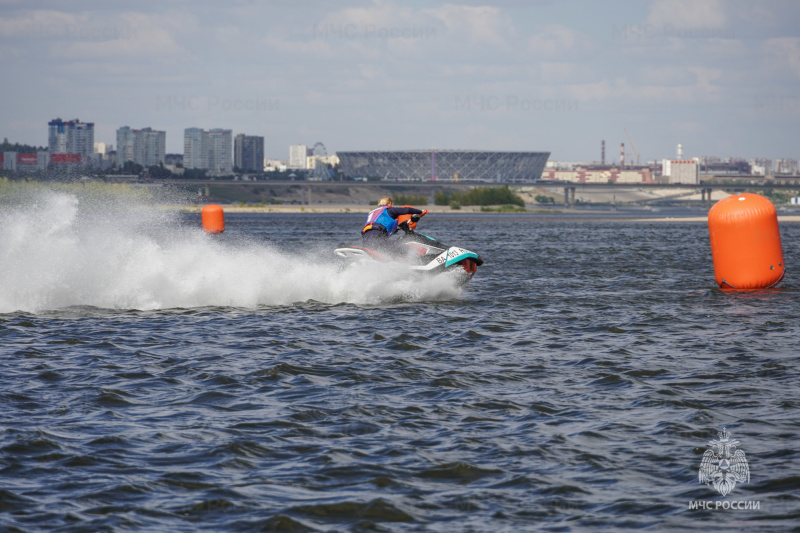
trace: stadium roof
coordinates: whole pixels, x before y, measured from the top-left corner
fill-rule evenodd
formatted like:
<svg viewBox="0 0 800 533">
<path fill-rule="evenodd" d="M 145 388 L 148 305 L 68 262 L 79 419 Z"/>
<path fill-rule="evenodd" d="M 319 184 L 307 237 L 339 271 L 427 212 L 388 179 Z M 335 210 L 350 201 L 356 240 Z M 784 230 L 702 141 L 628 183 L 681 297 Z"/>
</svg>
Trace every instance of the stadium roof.
<svg viewBox="0 0 800 533">
<path fill-rule="evenodd" d="M 337 152 L 343 172 L 347 177 L 367 177 L 405 181 L 438 180 L 469 180 L 497 182 L 531 182 L 539 179 L 549 156 L 549 152 L 499 151 L 461 150 L 443 150 L 430 149 L 424 150 L 390 151 L 367 151 Z"/>
</svg>

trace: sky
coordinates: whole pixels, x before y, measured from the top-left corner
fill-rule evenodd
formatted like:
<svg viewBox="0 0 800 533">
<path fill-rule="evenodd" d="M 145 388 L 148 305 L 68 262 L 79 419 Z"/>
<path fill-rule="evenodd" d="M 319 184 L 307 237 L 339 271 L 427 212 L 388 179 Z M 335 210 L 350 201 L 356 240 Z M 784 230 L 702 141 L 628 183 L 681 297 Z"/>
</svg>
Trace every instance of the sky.
<svg viewBox="0 0 800 533">
<path fill-rule="evenodd" d="M 551 152 L 551 161 L 600 161 L 601 141 L 606 141 L 606 161 L 618 161 L 621 142 L 631 158 L 644 162 L 674 156 L 680 142 L 684 156 L 800 158 L 800 2 L 794 0 L 455 0 L 451 2 L 382 0 L 136 0 L 0 0 L 0 139 L 40 146 L 47 145 L 47 123 L 56 117 L 95 123 L 95 141 L 116 144 L 116 130 L 123 126 L 167 131 L 167 153 L 183 153 L 183 130 L 188 127 L 219 128 L 265 137 L 265 156 L 287 160 L 290 144 L 324 145 L 326 152 L 363 150 L 460 149 Z"/>
</svg>

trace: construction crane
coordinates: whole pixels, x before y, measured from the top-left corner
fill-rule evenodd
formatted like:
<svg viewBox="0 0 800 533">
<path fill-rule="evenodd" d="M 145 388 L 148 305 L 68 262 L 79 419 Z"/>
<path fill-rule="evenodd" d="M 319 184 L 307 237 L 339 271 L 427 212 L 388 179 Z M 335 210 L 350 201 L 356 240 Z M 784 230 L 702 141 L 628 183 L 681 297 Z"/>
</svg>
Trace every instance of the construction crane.
<svg viewBox="0 0 800 533">
<path fill-rule="evenodd" d="M 627 138 L 631 145 L 632 150 L 633 150 L 636 161 L 637 167 L 640 163 L 639 159 L 639 155 L 631 138 L 626 129 L 624 128 L 625 133 Z"/>
</svg>

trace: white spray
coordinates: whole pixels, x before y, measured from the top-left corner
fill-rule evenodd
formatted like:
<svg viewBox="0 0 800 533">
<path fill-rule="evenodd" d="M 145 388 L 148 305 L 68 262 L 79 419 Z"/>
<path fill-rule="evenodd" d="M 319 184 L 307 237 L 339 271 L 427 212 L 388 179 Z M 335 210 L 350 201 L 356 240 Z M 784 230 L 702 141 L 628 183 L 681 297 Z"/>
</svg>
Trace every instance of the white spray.
<svg viewBox="0 0 800 533">
<path fill-rule="evenodd" d="M 317 250 L 302 256 L 281 251 L 264 243 L 204 234 L 201 228 L 182 225 L 177 214 L 148 202 L 129 198 L 38 189 L 22 201 L 0 207 L 0 314 L 18 311 L 37 312 L 76 306 L 145 310 L 210 306 L 256 307 L 262 305 L 287 305 L 309 301 L 379 305 L 387 302 L 445 300 L 458 298 L 460 290 L 455 282 L 445 278 L 427 279 L 409 278 L 400 265 L 363 265 L 341 271 L 333 260 L 332 249 Z"/>
</svg>

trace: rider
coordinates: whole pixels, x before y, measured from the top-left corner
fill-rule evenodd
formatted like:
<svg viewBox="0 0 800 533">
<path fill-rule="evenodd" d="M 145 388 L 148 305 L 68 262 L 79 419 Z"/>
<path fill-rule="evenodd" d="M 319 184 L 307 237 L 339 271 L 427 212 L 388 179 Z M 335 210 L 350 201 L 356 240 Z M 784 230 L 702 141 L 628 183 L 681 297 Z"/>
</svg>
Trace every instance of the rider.
<svg viewBox="0 0 800 533">
<path fill-rule="evenodd" d="M 422 216 L 429 212 L 410 207 L 393 207 L 391 197 L 382 197 L 378 203 L 378 207 L 370 212 L 367 217 L 365 225 L 362 230 L 362 239 L 365 246 L 370 246 L 383 249 L 392 248 L 392 243 L 387 238 L 398 230 L 398 223 L 397 218 L 403 215 L 417 215 Z"/>
</svg>

